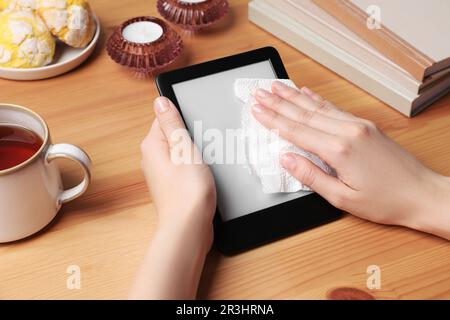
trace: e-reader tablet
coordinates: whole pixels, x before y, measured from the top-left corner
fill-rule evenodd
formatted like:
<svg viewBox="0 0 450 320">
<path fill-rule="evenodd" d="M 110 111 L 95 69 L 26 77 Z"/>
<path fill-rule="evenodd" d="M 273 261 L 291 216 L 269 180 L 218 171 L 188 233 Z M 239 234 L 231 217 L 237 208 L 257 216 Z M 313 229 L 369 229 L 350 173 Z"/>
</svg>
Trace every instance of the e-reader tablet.
<svg viewBox="0 0 450 320">
<path fill-rule="evenodd" d="M 222 161 L 208 162 L 213 173 L 216 183 L 218 202 L 215 220 L 215 244 L 224 254 L 234 254 L 320 225 L 336 219 L 341 216 L 341 212 L 330 204 L 316 193 L 303 191 L 292 193 L 263 194 L 260 178 L 253 174 L 240 161 L 227 161 L 231 148 L 225 148 L 227 141 L 222 141 L 223 147 Z M 225 137 L 230 139 L 226 134 L 241 127 L 241 106 L 235 98 L 233 86 L 236 78 L 250 78 L 287 79 L 288 75 L 277 51 L 271 47 L 267 47 L 160 74 L 156 80 L 160 94 L 170 99 L 177 106 L 190 133 L 199 150 L 204 152 L 214 137 L 218 139 Z"/>
</svg>

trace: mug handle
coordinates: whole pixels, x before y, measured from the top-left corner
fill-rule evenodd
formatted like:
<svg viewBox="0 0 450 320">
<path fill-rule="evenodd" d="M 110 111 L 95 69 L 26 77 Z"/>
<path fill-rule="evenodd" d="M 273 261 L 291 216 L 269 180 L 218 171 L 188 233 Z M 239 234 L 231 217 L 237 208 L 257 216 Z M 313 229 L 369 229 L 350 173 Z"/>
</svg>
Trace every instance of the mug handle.
<svg viewBox="0 0 450 320">
<path fill-rule="evenodd" d="M 69 159 L 79 164 L 83 171 L 84 177 L 81 183 L 71 189 L 65 190 L 59 195 L 58 199 L 58 203 L 61 204 L 71 201 L 79 197 L 86 191 L 91 180 L 91 161 L 89 157 L 83 150 L 76 146 L 69 144 L 55 144 L 48 147 L 45 157 L 46 162 L 49 163 L 53 160 L 58 158 L 62 158 Z"/>
</svg>

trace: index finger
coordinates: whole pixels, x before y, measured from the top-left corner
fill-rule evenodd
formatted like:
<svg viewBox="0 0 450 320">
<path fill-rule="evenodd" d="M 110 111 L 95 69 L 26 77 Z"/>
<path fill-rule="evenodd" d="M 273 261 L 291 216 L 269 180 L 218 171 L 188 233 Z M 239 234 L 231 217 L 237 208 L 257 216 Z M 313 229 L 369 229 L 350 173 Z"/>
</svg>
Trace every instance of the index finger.
<svg viewBox="0 0 450 320">
<path fill-rule="evenodd" d="M 343 120 L 353 120 L 356 118 L 352 115 L 344 112 L 335 107 L 335 106 L 326 100 L 317 95 L 314 95 L 314 99 L 308 95 L 302 94 L 299 90 L 289 87 L 281 82 L 277 81 L 272 84 L 272 91 L 279 96 L 288 101 L 295 104 L 300 106 L 308 110 L 320 113 L 336 119 Z"/>
<path fill-rule="evenodd" d="M 285 117 L 278 113 L 261 105 L 256 105 L 252 108 L 252 112 L 255 118 L 266 128 L 277 131 L 281 137 L 289 141 L 295 145 L 318 156 L 329 163 L 329 151 L 336 142 L 336 137 L 314 128 L 305 125 Z"/>
</svg>

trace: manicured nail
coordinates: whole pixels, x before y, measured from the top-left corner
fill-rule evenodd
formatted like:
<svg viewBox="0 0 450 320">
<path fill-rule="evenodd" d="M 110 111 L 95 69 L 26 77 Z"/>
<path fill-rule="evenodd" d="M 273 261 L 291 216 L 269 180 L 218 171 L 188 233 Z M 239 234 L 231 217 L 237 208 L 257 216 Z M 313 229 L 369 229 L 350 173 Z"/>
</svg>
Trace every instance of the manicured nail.
<svg viewBox="0 0 450 320">
<path fill-rule="evenodd" d="M 283 154 L 281 158 L 282 166 L 289 170 L 291 170 L 295 168 L 296 161 L 293 155 L 289 154 Z"/>
<path fill-rule="evenodd" d="M 268 98 L 270 95 L 271 94 L 267 91 L 263 89 L 259 89 L 256 91 L 256 95 L 261 98 Z"/>
<path fill-rule="evenodd" d="M 254 112 L 259 113 L 263 113 L 264 111 L 264 107 L 261 105 L 257 104 L 253 106 L 252 109 Z"/>
<path fill-rule="evenodd" d="M 156 105 L 156 109 L 157 113 L 161 114 L 165 112 L 169 109 L 169 102 L 167 98 L 163 97 L 157 97 L 155 105 Z"/>
<path fill-rule="evenodd" d="M 301 88 L 301 92 L 309 96 L 313 95 L 314 93 L 313 91 L 306 87 L 302 87 L 304 88 Z"/>
</svg>

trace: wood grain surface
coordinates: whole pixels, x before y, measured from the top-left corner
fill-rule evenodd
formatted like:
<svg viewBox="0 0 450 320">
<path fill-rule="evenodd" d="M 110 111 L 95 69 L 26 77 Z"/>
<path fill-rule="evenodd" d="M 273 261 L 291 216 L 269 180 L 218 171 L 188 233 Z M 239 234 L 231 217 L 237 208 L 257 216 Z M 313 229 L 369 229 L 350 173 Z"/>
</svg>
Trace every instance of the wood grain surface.
<svg viewBox="0 0 450 320">
<path fill-rule="evenodd" d="M 140 143 L 154 119 L 152 101 L 157 95 L 154 79 L 138 79 L 128 70 L 112 62 L 105 51 L 105 42 L 114 27 L 130 17 L 142 15 L 157 15 L 155 0 L 113 0 L 91 0 L 92 6 L 101 21 L 103 30 L 100 43 L 94 55 L 78 69 L 56 78 L 30 82 L 14 82 L 0 79 L 0 101 L 29 107 L 41 114 L 49 124 L 53 141 L 77 144 L 89 153 L 94 163 L 93 182 L 88 192 L 81 198 L 63 207 L 55 221 L 43 231 L 33 237 L 13 243 L 0 245 L 0 299 L 116 299 L 125 298 L 133 276 L 154 231 L 156 214 L 140 169 Z M 442 239 L 403 228 L 377 225 L 349 216 L 338 221 L 282 240 L 234 257 L 224 257 L 213 249 L 207 261 L 199 292 L 199 298 L 235 298 L 326 299 L 335 288 L 348 287 L 362 289 L 378 299 L 450 299 L 450 244 Z M 450 176 L 450 96 L 445 97 L 425 112 L 413 119 L 408 119 L 358 88 L 249 22 L 247 18 L 247 0 L 231 0 L 231 14 L 219 26 L 193 37 L 185 36 L 186 53 L 174 67 L 196 63 L 268 45 L 276 47 L 280 52 L 291 78 L 299 85 L 307 85 L 347 111 L 374 121 L 390 136 L 435 170 Z M 81 290 L 69 290 L 66 285 L 67 269 L 71 264 L 81 267 Z M 381 290 L 369 290 L 366 286 L 368 265 L 378 265 L 381 269 Z M 79 176 L 76 166 L 61 162 L 67 186 L 77 183 Z M 383 196 L 382 189 L 377 196 Z"/>
</svg>

